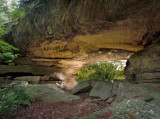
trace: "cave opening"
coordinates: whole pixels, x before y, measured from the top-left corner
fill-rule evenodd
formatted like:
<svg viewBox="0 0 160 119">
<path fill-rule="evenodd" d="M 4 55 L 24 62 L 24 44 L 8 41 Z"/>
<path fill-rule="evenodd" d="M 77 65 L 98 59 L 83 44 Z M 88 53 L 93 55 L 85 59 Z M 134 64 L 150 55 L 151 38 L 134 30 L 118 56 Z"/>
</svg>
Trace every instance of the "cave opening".
<svg viewBox="0 0 160 119">
<path fill-rule="evenodd" d="M 127 60 L 113 60 L 115 61 L 110 61 L 96 62 L 89 65 L 77 71 L 76 74 L 78 76 L 77 78 L 77 82 L 82 82 L 88 80 L 100 80 L 114 82 L 114 80 L 121 80 L 125 79 L 124 73 L 124 69 L 126 66 Z"/>
</svg>

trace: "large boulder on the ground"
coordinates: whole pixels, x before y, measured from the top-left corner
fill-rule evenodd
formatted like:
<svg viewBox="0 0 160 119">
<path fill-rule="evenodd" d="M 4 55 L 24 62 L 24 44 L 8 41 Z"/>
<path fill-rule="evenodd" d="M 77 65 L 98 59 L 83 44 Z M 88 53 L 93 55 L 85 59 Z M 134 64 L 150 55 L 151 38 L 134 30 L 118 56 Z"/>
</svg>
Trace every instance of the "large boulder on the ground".
<svg viewBox="0 0 160 119">
<path fill-rule="evenodd" d="M 117 89 L 111 82 L 99 81 L 97 81 L 99 82 L 95 84 L 93 88 L 92 87 L 90 94 L 89 92 L 89 96 L 99 98 L 103 100 L 106 100 L 113 96 L 117 94 Z"/>
<path fill-rule="evenodd" d="M 71 89 L 71 93 L 74 94 L 82 93 L 87 92 L 89 92 L 89 96 L 91 97 L 100 98 L 102 100 L 106 100 L 116 95 L 117 94 L 117 90 L 118 88 L 113 84 L 111 82 L 99 80 L 89 80 L 91 81 L 86 81 L 78 83 L 75 87 Z"/>
<path fill-rule="evenodd" d="M 157 44 L 153 44 L 142 50 L 138 52 L 131 56 L 127 62 L 127 65 L 125 69 L 125 74 L 127 79 L 133 82 L 138 83 L 160 83 L 160 51 L 160 43 L 158 42 L 155 43 Z"/>
<path fill-rule="evenodd" d="M 116 98 L 116 102 L 115 103 L 119 102 L 125 99 L 129 100 L 132 99 L 137 99 L 151 103 L 156 105 L 160 107 L 160 87 L 159 89 L 160 85 L 158 84 L 132 84 L 126 83 L 122 84 L 123 83 L 119 84 L 118 94 Z"/>
<path fill-rule="evenodd" d="M 67 93 L 63 91 L 55 85 L 48 84 L 44 84 L 42 85 L 38 85 L 36 88 L 36 92 L 37 90 L 36 95 L 36 99 L 37 99 L 44 102 L 62 102 L 60 101 L 68 102 L 74 100 L 76 100 L 80 98 L 79 96 L 75 96 Z"/>
<path fill-rule="evenodd" d="M 78 119 L 160 119 L 160 108 L 155 105 L 153 105 L 143 101 L 135 99 L 131 99 L 133 100 L 124 100 L 116 104 L 111 106 L 112 107 L 107 107 L 103 109 L 93 113 L 87 116 L 83 117 L 75 118 Z"/>
<path fill-rule="evenodd" d="M 24 76 L 20 77 L 16 77 L 15 80 L 22 81 L 26 81 L 30 83 L 38 83 L 39 82 L 41 77 L 39 76 Z"/>
<path fill-rule="evenodd" d="M 112 119 L 133 119 L 131 118 L 140 119 L 160 119 L 160 108 L 159 108 L 155 105 L 150 104 L 146 102 L 139 100 L 131 99 L 133 100 L 125 100 L 119 103 L 118 103 L 109 109 L 113 112 L 111 113 L 113 113 L 111 117 L 109 118 Z"/>
<path fill-rule="evenodd" d="M 92 86 L 91 85 L 91 81 L 83 81 L 85 82 L 81 82 L 76 85 L 76 86 L 71 89 L 71 93 L 74 94 L 76 94 L 86 92 L 91 90 Z"/>
</svg>

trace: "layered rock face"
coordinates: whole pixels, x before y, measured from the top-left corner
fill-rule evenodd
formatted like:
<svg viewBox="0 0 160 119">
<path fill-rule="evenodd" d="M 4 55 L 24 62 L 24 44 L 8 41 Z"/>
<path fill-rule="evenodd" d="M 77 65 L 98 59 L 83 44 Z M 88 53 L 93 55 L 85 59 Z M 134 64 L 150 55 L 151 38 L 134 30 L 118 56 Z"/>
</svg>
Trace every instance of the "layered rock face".
<svg viewBox="0 0 160 119">
<path fill-rule="evenodd" d="M 152 53 L 156 55 L 152 57 L 148 56 L 153 52 L 146 49 L 146 51 L 142 50 L 145 46 L 151 43 L 157 35 L 160 30 L 160 1 L 158 0 L 87 0 L 40 0 L 39 4 L 28 13 L 27 16 L 20 20 L 18 24 L 14 26 L 12 30 L 8 35 L 6 40 L 19 48 L 21 52 L 27 56 L 26 60 L 23 58 L 17 61 L 19 64 L 42 65 L 60 68 L 63 69 L 62 72 L 72 73 L 94 62 L 101 61 L 124 59 L 128 59 L 130 55 L 136 52 L 141 51 L 135 55 L 133 55 L 129 61 L 129 64 L 127 68 L 127 78 L 135 79 L 142 78 L 144 75 L 148 77 L 152 75 L 153 69 L 157 72 L 158 71 L 158 67 L 155 62 L 157 60 L 158 46 L 151 46 L 153 51 L 157 51 L 157 52 Z M 138 57 L 142 54 L 145 58 L 140 59 Z M 156 80 L 159 76 L 158 72 L 154 78 Z M 131 60 L 136 59 L 137 64 Z M 144 64 L 146 62 L 149 64 Z M 143 71 L 140 69 L 144 69 Z"/>
<path fill-rule="evenodd" d="M 160 83 L 160 51 L 160 37 L 156 42 L 144 49 L 138 52 L 131 56 L 127 63 L 127 66 L 125 70 L 125 73 L 127 77 L 127 79 L 136 83 Z"/>
<path fill-rule="evenodd" d="M 53 0 L 55 1 L 47 0 L 40 0 L 39 5 L 33 9 L 14 27 L 9 36 L 8 41 L 17 46 L 23 53 L 27 53 L 28 55 L 33 57 L 54 58 L 65 58 L 88 57 L 87 55 L 90 53 L 97 52 L 103 50 L 110 49 L 120 49 L 132 51 L 137 51 L 143 48 L 144 45 L 148 42 L 148 38 L 155 34 L 159 30 L 160 24 L 159 17 L 160 9 L 160 5 L 158 0 L 130 0 L 132 1 L 124 0 L 72 0 Z"/>
</svg>

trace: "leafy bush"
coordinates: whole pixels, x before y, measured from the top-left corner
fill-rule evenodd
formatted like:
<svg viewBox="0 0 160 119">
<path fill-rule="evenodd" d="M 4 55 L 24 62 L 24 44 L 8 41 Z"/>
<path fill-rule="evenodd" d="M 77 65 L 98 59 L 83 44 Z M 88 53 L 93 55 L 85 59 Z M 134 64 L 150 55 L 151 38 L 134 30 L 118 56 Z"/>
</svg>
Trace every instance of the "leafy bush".
<svg viewBox="0 0 160 119">
<path fill-rule="evenodd" d="M 7 89 L 0 90 L 0 115 L 9 113 L 13 111 L 15 109 L 21 106 L 23 106 L 27 105 L 32 101 L 34 100 L 35 92 L 35 91 L 34 87 L 30 87 L 30 88 L 28 87 L 18 86 L 16 87 L 15 87 Z"/>
<path fill-rule="evenodd" d="M 2 40 L 0 40 L 0 64 L 3 64 L 14 65 L 13 61 L 17 58 L 18 54 L 13 53 L 19 50 L 18 49 L 14 47 L 6 42 L 5 42 Z"/>
<path fill-rule="evenodd" d="M 20 9 L 19 7 L 19 3 L 12 1 L 11 8 L 12 9 L 8 11 L 8 14 L 7 14 L 11 22 L 12 21 L 17 21 L 25 16 L 25 12 Z"/>
<path fill-rule="evenodd" d="M 6 32 L 0 25 L 0 39 L 5 33 L 6 35 Z"/>
<path fill-rule="evenodd" d="M 104 80 L 113 81 L 115 79 L 121 79 L 123 75 L 124 69 L 124 67 L 122 61 L 114 61 L 110 62 L 98 62 L 91 65 L 80 70 L 76 73 L 78 76 L 78 80 L 76 81 L 81 82 L 87 80 L 91 80 L 95 79 Z"/>
</svg>

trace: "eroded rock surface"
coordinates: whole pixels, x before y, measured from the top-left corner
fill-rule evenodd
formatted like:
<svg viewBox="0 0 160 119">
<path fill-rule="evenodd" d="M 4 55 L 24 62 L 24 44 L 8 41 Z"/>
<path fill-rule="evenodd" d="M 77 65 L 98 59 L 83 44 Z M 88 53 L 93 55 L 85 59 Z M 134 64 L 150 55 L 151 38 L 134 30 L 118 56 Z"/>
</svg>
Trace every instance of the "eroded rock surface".
<svg viewBox="0 0 160 119">
<path fill-rule="evenodd" d="M 64 102 L 68 102 L 70 101 L 79 99 L 79 96 L 75 96 L 67 93 L 63 91 L 55 85 L 51 84 L 42 84 L 44 85 L 40 85 L 36 86 L 36 99 L 37 99 L 44 102 L 59 102 L 63 101 Z"/>
<path fill-rule="evenodd" d="M 20 20 L 18 24 L 14 26 L 6 39 L 8 41 L 19 48 L 21 52 L 25 54 L 25 56 L 30 57 L 29 61 L 25 62 L 22 57 L 17 63 L 30 64 L 44 65 L 51 66 L 55 66 L 63 69 L 63 72 L 73 73 L 81 68 L 94 62 L 100 61 L 104 61 L 122 59 L 128 59 L 133 52 L 138 51 L 144 48 L 152 39 L 159 32 L 160 24 L 160 8 L 160 0 L 134 0 L 130 1 L 126 0 L 123 1 L 119 0 L 114 1 L 114 0 L 70 0 L 68 1 L 64 0 L 58 1 L 60 0 L 49 1 L 51 0 L 40 0 L 38 6 L 31 10 L 31 12 L 27 14 L 27 16 Z"/>
<path fill-rule="evenodd" d="M 12 81 L 14 82 L 10 83 L 8 87 L 21 86 L 28 86 L 28 82 L 26 81 Z"/>
<path fill-rule="evenodd" d="M 4 65 L 0 65 L 0 76 L 16 76 L 14 77 L 18 76 L 23 75 L 21 76 L 30 75 L 47 75 L 47 74 L 49 75 L 55 71 L 56 69 L 49 67 L 35 66 L 31 65 L 33 66 L 29 65 L 22 65 L 12 66 Z"/>
<path fill-rule="evenodd" d="M 71 93 L 74 94 L 76 94 L 88 92 L 90 97 L 97 98 L 102 99 L 100 100 L 105 100 L 109 99 L 109 98 L 114 96 L 117 95 L 118 88 L 110 82 L 109 81 L 93 80 L 89 80 L 91 81 L 86 81 L 79 83 L 73 88 L 71 89 Z"/>
<path fill-rule="evenodd" d="M 71 58 L 76 56 L 79 54 L 98 51 L 103 48 L 123 49 L 132 51 L 136 51 L 142 48 L 147 42 L 147 37 L 152 37 L 151 35 L 156 33 L 159 28 L 160 23 L 158 13 L 160 13 L 159 8 L 160 3 L 159 0 L 144 0 L 140 1 L 136 0 L 128 1 L 127 0 L 123 1 L 118 0 L 116 1 L 110 0 L 112 1 L 104 0 L 105 1 L 97 0 L 89 0 L 85 1 L 81 0 L 74 0 L 68 1 L 64 0 L 60 1 L 56 0 L 52 1 L 48 0 L 40 0 L 38 6 L 34 9 L 14 27 L 12 31 L 10 36 L 12 43 L 18 46 L 21 50 L 26 51 L 29 46 L 30 55 L 37 57 L 63 58 Z M 38 43 L 39 40 L 42 43 Z M 143 35 L 145 37 L 142 39 Z"/>
<path fill-rule="evenodd" d="M 158 84 L 135 84 L 125 83 L 121 83 L 120 82 L 119 87 L 117 95 L 115 102 L 116 103 L 121 101 L 125 99 L 127 100 L 136 99 L 144 101 L 149 103 L 154 104 L 160 107 L 160 102 L 159 104 L 160 96 L 160 87 L 159 89 L 160 85 Z"/>
<path fill-rule="evenodd" d="M 85 82 L 81 82 L 76 85 L 76 86 L 71 89 L 71 93 L 74 94 L 76 94 L 90 91 L 92 87 L 91 85 L 91 81 L 83 81 Z"/>
<path fill-rule="evenodd" d="M 123 100 L 123 101 L 118 103 L 110 108 L 113 114 L 112 115 L 110 118 L 111 119 L 115 119 L 117 118 L 122 119 L 127 118 L 131 119 L 132 118 L 149 119 L 159 119 L 160 117 L 160 108 L 155 105 L 150 104 L 140 100 L 134 99 L 130 99 L 132 100 Z"/>
<path fill-rule="evenodd" d="M 125 74 L 127 79 L 133 82 L 138 83 L 160 83 L 160 51 L 160 43 L 153 43 L 153 44 L 138 52 L 131 56 L 127 62 L 127 67 L 125 69 Z"/>
<path fill-rule="evenodd" d="M 96 83 L 95 86 L 94 86 L 89 94 L 89 96 L 102 99 L 102 100 L 106 100 L 113 96 L 117 95 L 117 88 L 110 82 L 106 82 L 103 81 Z"/>
<path fill-rule="evenodd" d="M 38 83 L 39 82 L 41 77 L 39 76 L 23 76 L 21 77 L 17 77 L 13 80 L 24 81 L 26 81 L 33 84 L 36 83 Z"/>
<path fill-rule="evenodd" d="M 93 113 L 93 114 L 83 117 L 79 117 L 79 118 L 77 117 L 76 119 L 101 119 L 105 118 L 114 119 L 159 119 L 160 117 L 160 108 L 155 105 L 153 105 L 143 101 L 135 99 L 130 99 L 132 100 L 124 100 L 114 105 L 113 105 L 110 107 L 109 108 L 107 107 L 103 109 Z"/>
</svg>

